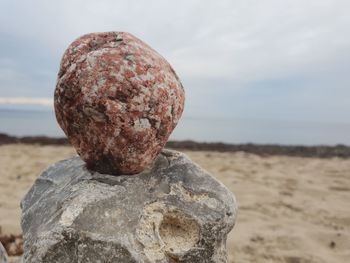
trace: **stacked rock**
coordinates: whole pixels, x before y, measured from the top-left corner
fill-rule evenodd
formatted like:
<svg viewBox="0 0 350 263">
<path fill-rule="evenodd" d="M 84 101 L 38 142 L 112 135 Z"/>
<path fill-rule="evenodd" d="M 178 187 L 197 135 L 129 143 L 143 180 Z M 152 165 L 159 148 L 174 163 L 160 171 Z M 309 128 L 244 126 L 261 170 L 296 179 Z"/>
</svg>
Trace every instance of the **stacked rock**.
<svg viewBox="0 0 350 263">
<path fill-rule="evenodd" d="M 63 56 L 55 94 L 55 109 L 58 122 L 79 155 L 52 165 L 41 174 L 22 201 L 22 226 L 24 238 L 24 262 L 143 262 L 147 263 L 186 262 L 227 262 L 226 243 L 227 234 L 233 227 L 236 215 L 236 204 L 233 194 L 223 185 L 182 153 L 163 149 L 165 143 L 181 116 L 184 106 L 184 90 L 178 77 L 167 61 L 142 41 L 127 33 L 111 32 L 89 34 L 81 37 L 71 44 Z"/>
<path fill-rule="evenodd" d="M 89 34 L 79 38 L 70 45 L 64 55 L 61 63 L 55 95 L 55 109 L 58 122 L 82 159 L 86 162 L 87 167 L 102 173 L 119 174 L 134 174 L 140 172 L 150 165 L 165 144 L 170 134 L 175 127 L 184 109 L 184 89 L 177 75 L 168 62 L 154 50 L 137 38 L 127 33 L 111 32 Z"/>
</svg>

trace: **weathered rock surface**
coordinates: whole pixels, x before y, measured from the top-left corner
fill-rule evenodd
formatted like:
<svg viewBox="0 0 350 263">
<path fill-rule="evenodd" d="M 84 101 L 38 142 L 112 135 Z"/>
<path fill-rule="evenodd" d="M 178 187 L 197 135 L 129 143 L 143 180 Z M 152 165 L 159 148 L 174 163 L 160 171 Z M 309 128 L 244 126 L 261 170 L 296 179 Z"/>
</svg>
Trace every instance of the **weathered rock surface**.
<svg viewBox="0 0 350 263">
<path fill-rule="evenodd" d="M 226 249 L 226 236 L 234 225 L 236 214 L 236 204 L 233 194 L 223 185 L 181 153 L 175 151 L 163 150 L 151 168 L 133 176 L 124 175 L 116 176 L 87 171 L 83 162 L 78 156 L 59 162 L 49 167 L 36 181 L 21 203 L 22 209 L 22 226 L 24 237 L 24 262 L 30 263 L 51 262 L 118 262 L 122 263 L 129 262 L 189 262 L 193 263 L 220 262 L 227 262 Z"/>
<path fill-rule="evenodd" d="M 121 32 L 109 32 L 88 34 L 79 38 L 68 47 L 62 59 L 55 94 L 55 109 L 57 120 L 70 141 L 89 168 L 103 173 L 114 174 L 137 174 L 150 165 L 165 144 L 169 136 L 175 127 L 183 111 L 184 105 L 184 89 L 178 77 L 168 62 L 160 55 L 146 44 L 130 34 Z"/>
<path fill-rule="evenodd" d="M 8 263 L 8 256 L 5 249 L 0 241 L 0 263 Z"/>
</svg>

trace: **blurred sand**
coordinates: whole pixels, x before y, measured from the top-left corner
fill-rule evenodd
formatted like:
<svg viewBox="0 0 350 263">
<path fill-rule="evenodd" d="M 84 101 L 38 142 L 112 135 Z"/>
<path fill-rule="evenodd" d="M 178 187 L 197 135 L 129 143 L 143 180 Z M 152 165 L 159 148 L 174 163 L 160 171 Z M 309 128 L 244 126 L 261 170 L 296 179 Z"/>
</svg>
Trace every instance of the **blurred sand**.
<svg viewBox="0 0 350 263">
<path fill-rule="evenodd" d="M 277 156 L 269 157 L 261 157 L 256 155 L 241 153 L 187 152 L 192 159 L 211 172 L 229 188 L 235 194 L 239 204 L 239 216 L 235 227 L 229 236 L 227 244 L 231 263 L 256 262 L 260 263 L 269 262 L 303 263 L 310 262 L 324 262 L 341 263 L 350 262 L 350 159 L 333 158 L 329 159 L 307 158 Z M 65 146 L 43 146 L 14 144 L 0 146 L 0 224 L 3 233 L 20 234 L 20 201 L 40 172 L 52 163 L 70 156 L 74 154 L 73 148 Z"/>
</svg>

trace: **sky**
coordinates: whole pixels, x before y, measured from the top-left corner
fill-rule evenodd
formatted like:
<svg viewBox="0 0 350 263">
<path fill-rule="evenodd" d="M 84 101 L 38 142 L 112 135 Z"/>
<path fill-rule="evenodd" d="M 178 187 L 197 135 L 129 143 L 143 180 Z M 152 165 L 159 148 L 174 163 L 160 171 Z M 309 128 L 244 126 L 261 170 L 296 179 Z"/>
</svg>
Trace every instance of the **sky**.
<svg viewBox="0 0 350 263">
<path fill-rule="evenodd" d="M 61 56 L 70 43 L 81 35 L 92 32 L 115 31 L 126 31 L 145 41 L 167 59 L 181 78 L 186 92 L 185 116 L 200 118 L 241 118 L 333 123 L 349 123 L 350 99 L 350 0 L 229 0 L 211 1 L 207 0 L 159 1 L 81 0 L 40 1 L 0 0 L 0 104 L 37 104 L 52 108 L 52 99 Z"/>
</svg>

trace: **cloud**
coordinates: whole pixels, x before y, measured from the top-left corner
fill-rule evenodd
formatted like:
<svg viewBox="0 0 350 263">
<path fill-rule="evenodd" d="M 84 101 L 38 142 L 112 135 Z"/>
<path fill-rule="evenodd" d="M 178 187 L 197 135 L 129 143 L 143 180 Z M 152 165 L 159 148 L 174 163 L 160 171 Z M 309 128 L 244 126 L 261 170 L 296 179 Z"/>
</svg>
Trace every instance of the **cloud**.
<svg viewBox="0 0 350 263">
<path fill-rule="evenodd" d="M 169 1 L 115 1 L 71 0 L 51 1 L 40 0 L 24 1 L 0 1 L 0 95 L 8 97 L 28 96 L 33 97 L 50 97 L 53 93 L 60 58 L 67 46 L 77 37 L 88 32 L 117 30 L 130 32 L 147 42 L 169 60 L 184 82 L 187 93 L 186 114 L 200 116 L 206 115 L 227 116 L 249 116 L 316 119 L 323 118 L 327 121 L 334 119 L 347 119 L 345 112 L 350 112 L 350 105 L 344 98 L 350 97 L 350 89 L 343 88 L 348 79 L 348 69 L 350 69 L 350 17 L 348 13 L 350 2 L 345 0 L 267 0 L 263 1 L 243 0 L 201 1 L 197 0 Z M 328 109 L 322 108 L 322 103 L 327 103 Z M 5 64 L 1 64 L 1 60 L 12 61 Z M 338 113 L 335 109 L 342 109 L 342 113 Z"/>
<path fill-rule="evenodd" d="M 51 98 L 9 98 L 4 98 L 0 97 L 0 105 L 35 105 L 52 107 L 53 105 L 53 99 Z"/>
</svg>

